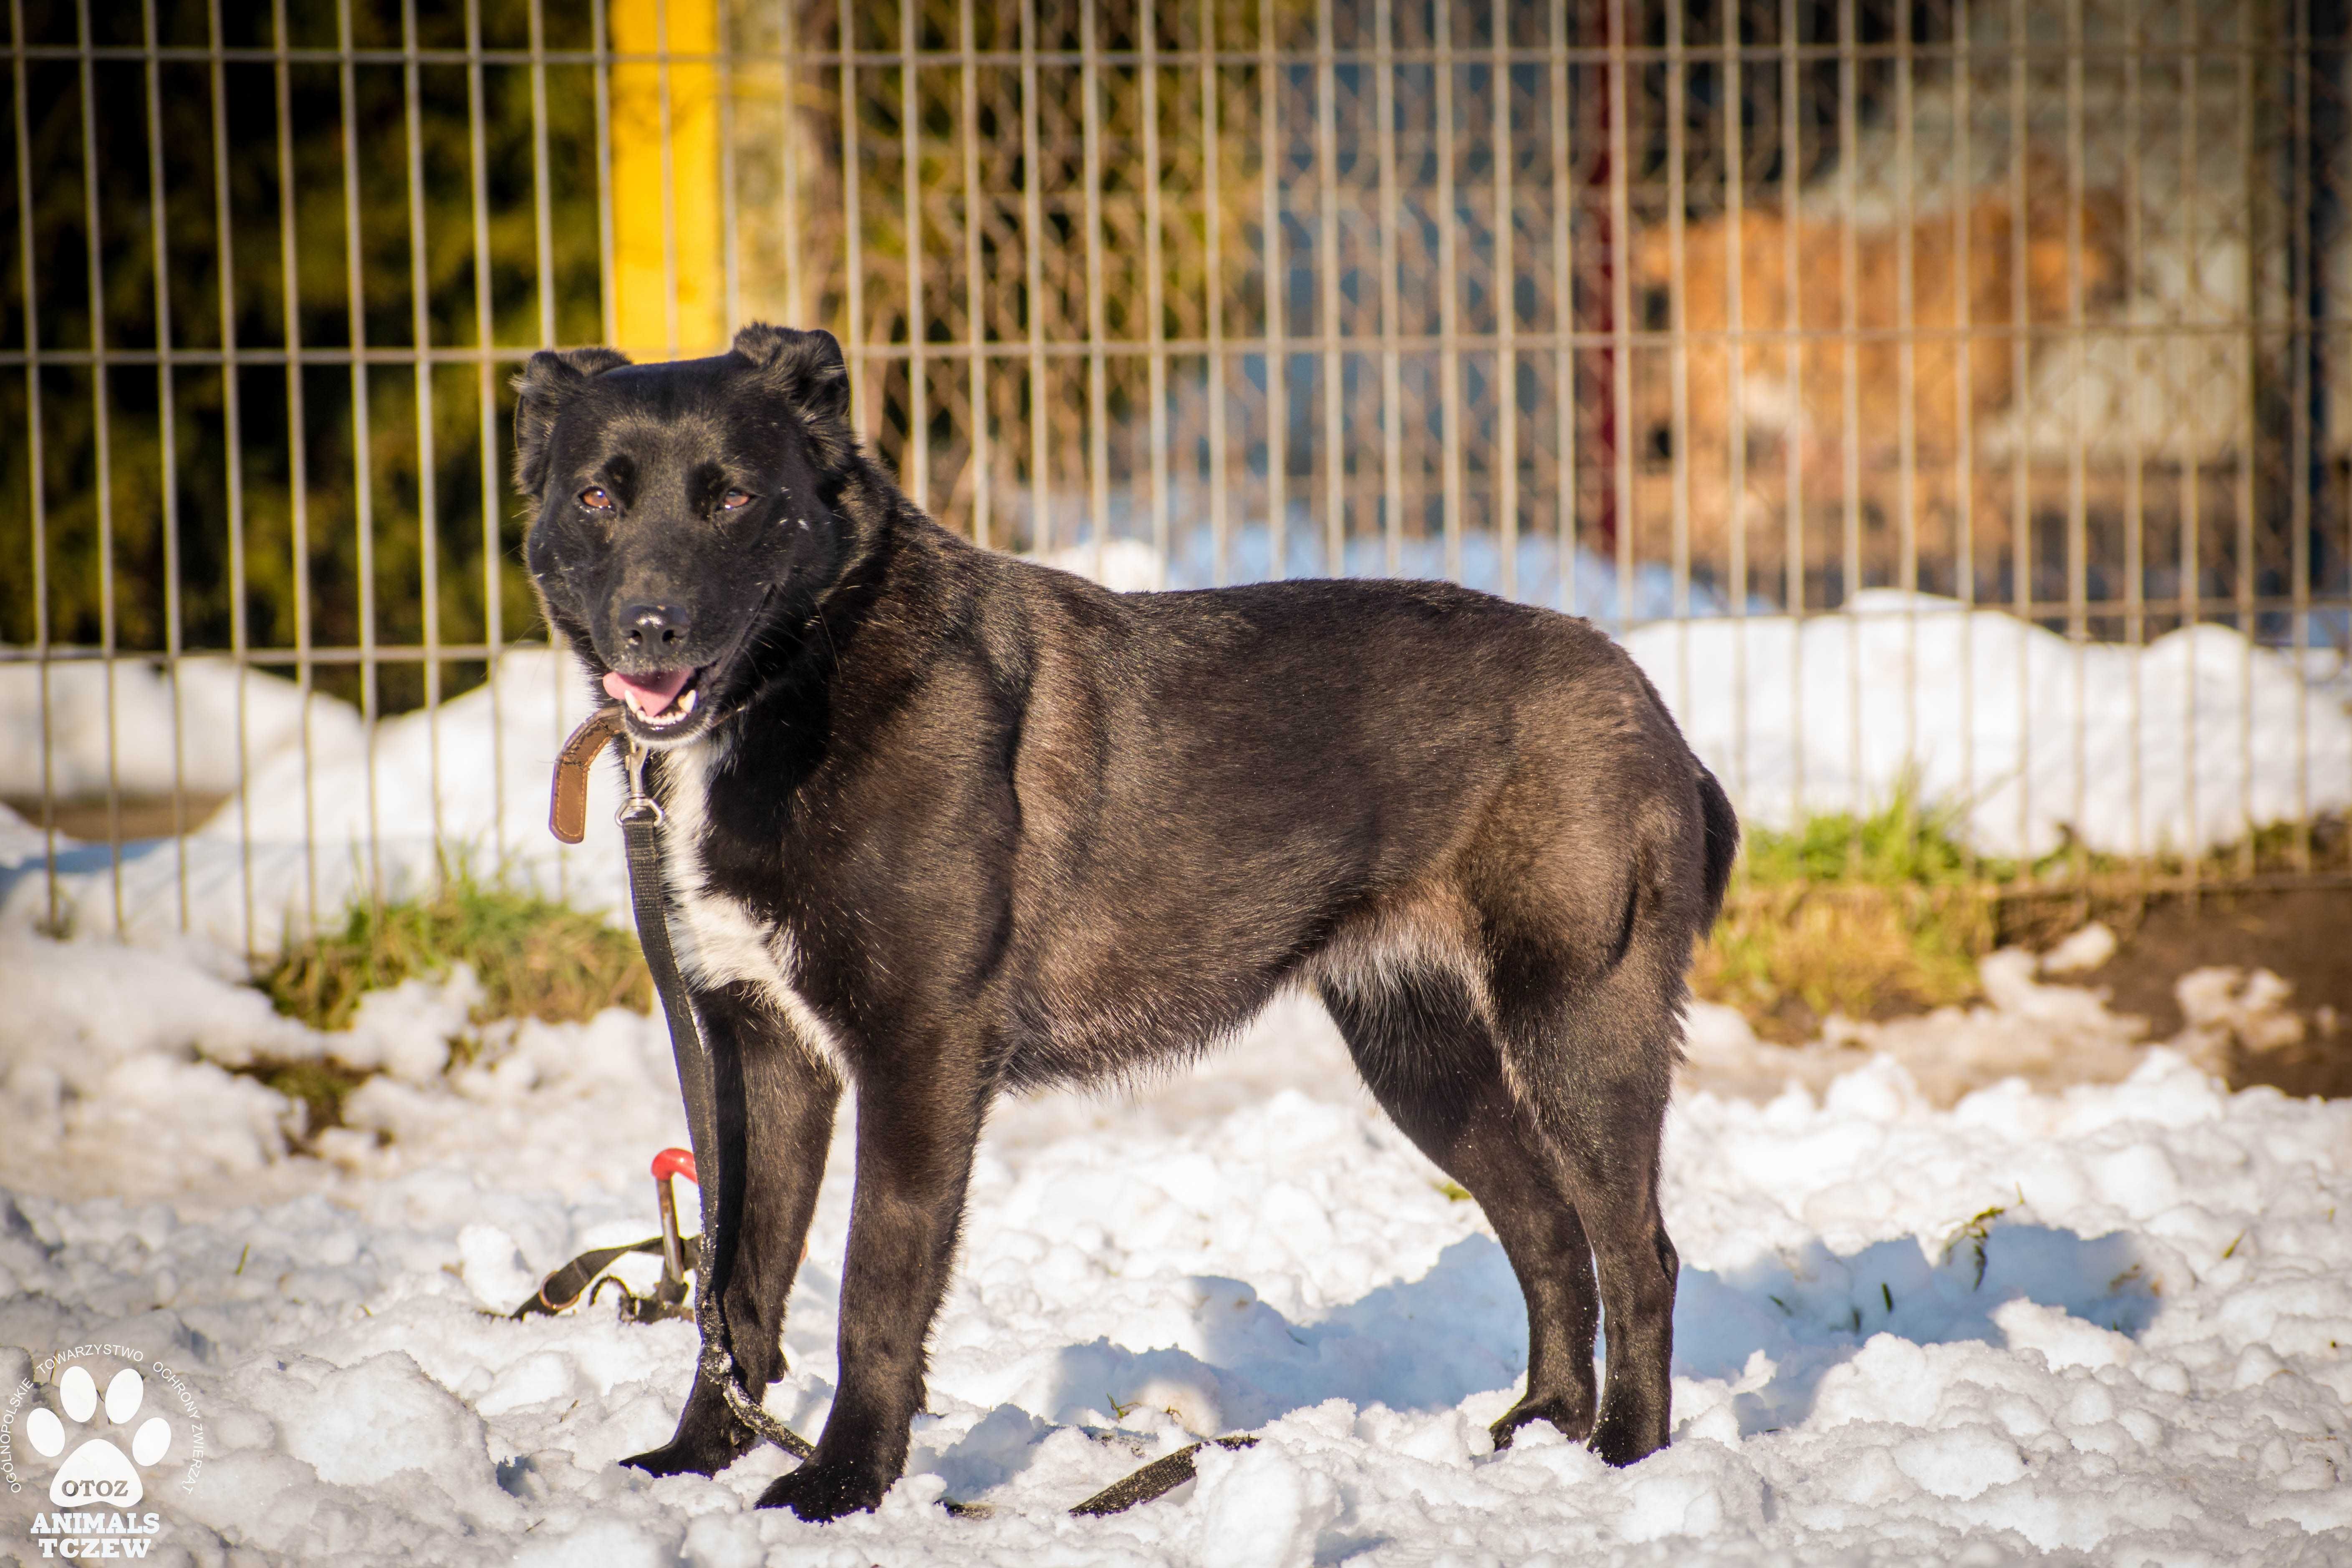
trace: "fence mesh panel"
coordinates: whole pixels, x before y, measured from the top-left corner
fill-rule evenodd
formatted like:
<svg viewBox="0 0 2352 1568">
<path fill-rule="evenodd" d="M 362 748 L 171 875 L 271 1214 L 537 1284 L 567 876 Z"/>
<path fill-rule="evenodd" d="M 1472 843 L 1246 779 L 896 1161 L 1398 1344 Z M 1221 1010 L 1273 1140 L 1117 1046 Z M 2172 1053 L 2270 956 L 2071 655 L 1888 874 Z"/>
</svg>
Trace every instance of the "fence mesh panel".
<svg viewBox="0 0 2352 1568">
<path fill-rule="evenodd" d="M 908 0 L 868 5 L 741 0 L 472 0 L 427 7 L 344 0 L 10 0 L 0 351 L 0 721 L 11 725 L 0 794 L 21 817 L 0 898 L 49 921 L 226 927 L 251 949 L 417 856 L 569 864 L 530 840 L 530 784 L 581 700 L 542 652 L 507 472 L 511 371 L 535 348 L 610 341 L 640 358 L 718 352 L 746 320 L 829 326 L 847 347 L 856 421 L 915 497 L 952 530 L 1137 588 L 1334 574 L 1440 576 L 1593 617 L 1630 640 L 1748 815 L 1786 825 L 1910 792 L 1939 801 L 1997 878 L 2162 882 L 2340 872 L 2352 783 L 2343 661 L 2352 628 L 2344 0 Z"/>
</svg>

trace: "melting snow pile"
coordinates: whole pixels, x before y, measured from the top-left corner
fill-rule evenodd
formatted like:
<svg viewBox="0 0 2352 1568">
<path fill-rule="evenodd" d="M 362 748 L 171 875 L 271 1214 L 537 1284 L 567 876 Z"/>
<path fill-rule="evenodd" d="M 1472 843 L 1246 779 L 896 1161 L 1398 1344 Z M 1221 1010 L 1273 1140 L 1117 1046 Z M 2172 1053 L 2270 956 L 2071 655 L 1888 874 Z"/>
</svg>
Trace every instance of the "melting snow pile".
<svg viewBox="0 0 2352 1568">
<path fill-rule="evenodd" d="M 2253 826 L 2352 806 L 2352 721 L 2342 658 L 2315 655 L 2310 668 L 2331 678 L 2317 684 L 2289 658 L 2213 624 L 2165 634 L 2144 645 L 2078 644 L 1996 610 L 1969 610 L 1954 600 L 1878 588 L 1855 595 L 1848 613 L 1794 621 L 1781 616 L 1648 625 L 1627 642 L 1747 817 L 1788 827 L 1811 814 L 1878 808 L 1906 783 L 1925 800 L 1956 808 L 1961 835 L 1990 855 L 2040 857 L 2059 847 L 2069 831 L 2094 851 L 2135 855 L 2200 850 L 2242 839 Z"/>
<path fill-rule="evenodd" d="M 2044 855 L 2072 832 L 2091 849 L 2126 854 L 2200 849 L 2236 840 L 2259 825 L 2352 809 L 2352 670 L 2340 654 L 2314 650 L 2303 665 L 2215 625 L 2167 634 L 2142 647 L 2078 644 L 2002 614 L 1927 596 L 1873 589 L 1843 615 L 1651 623 L 1626 640 L 1749 821 L 1790 826 L 1810 814 L 1880 807 L 1903 787 L 1957 810 L 1961 832 L 1987 854 Z M 110 766 L 125 794 L 167 792 L 176 744 L 191 791 L 244 789 L 185 839 L 66 847 L 58 857 L 54 912 L 44 839 L 0 809 L 0 925 L 117 931 L 145 942 L 184 929 L 236 949 L 271 950 L 288 924 L 332 918 L 372 879 L 394 893 L 433 876 L 444 850 L 596 908 L 622 905 L 614 770 L 597 770 L 586 845 L 561 849 L 545 831 L 550 768 L 564 735 L 589 711 L 587 686 L 562 655 L 526 647 L 501 655 L 496 681 L 442 706 L 365 728 L 344 705 L 314 696 L 306 710 L 290 683 L 197 659 L 183 664 L 176 741 L 170 687 L 142 666 L 118 666 L 111 731 L 99 666 L 60 666 L 49 674 L 50 772 L 58 796 L 102 793 Z M 40 795 L 41 689 L 36 669 L 0 666 L 0 794 Z M 1126 541 L 1098 560 L 1083 547 L 1055 558 L 1128 587 L 1153 579 L 1149 549 Z"/>
<path fill-rule="evenodd" d="M 446 858 L 483 872 L 499 871 L 586 908 L 621 909 L 626 899 L 619 837 L 612 820 L 621 795 L 612 768 L 593 771 L 585 844 L 570 848 L 555 843 L 547 827 L 551 771 L 564 737 L 590 712 L 590 693 L 568 657 L 524 647 L 502 654 L 495 680 L 439 707 L 363 726 L 342 704 L 317 697 L 306 735 L 290 684 L 259 673 L 246 676 L 248 709 L 285 720 L 247 746 L 247 786 L 183 840 L 156 837 L 122 846 L 66 844 L 58 856 L 58 916 L 51 920 L 44 837 L 0 807 L 0 928 L 64 927 L 160 942 L 185 931 L 231 950 L 274 951 L 285 930 L 334 919 L 373 879 L 393 897 L 425 886 Z M 139 752 L 169 758 L 172 738 L 166 687 L 142 673 L 115 725 L 117 757 Z M 61 773 L 103 787 L 105 726 L 92 723 L 60 739 Z M 0 704 L 21 705 L 38 697 L 26 669 L 0 667 Z M 98 695 L 94 666 L 56 670 L 52 682 Z M 213 707 L 233 715 L 233 675 L 229 699 L 212 691 Z"/>
<path fill-rule="evenodd" d="M 9 1387 L 58 1350 L 110 1342 L 147 1356 L 148 1406 L 173 1422 L 172 1446 L 145 1477 L 159 1561 L 746 1564 L 1869 1562 L 2341 1563 L 2351 1557 L 2352 1106 L 2226 1092 L 2171 1050 L 2147 1051 L 2126 1082 L 2042 1094 L 2011 1081 L 1938 1109 L 1892 1058 L 1759 1102 L 1686 1091 L 1669 1122 L 1664 1205 L 1682 1257 L 1673 1447 L 1621 1472 L 1538 1427 L 1500 1456 L 1483 1436 L 1524 1372 L 1521 1299 L 1489 1228 L 1360 1095 L 1328 1025 L 1310 1005 L 1281 1005 L 1207 1071 L 1126 1105 L 1057 1096 L 1005 1107 L 980 1156 L 961 1269 L 940 1320 L 909 1472 L 877 1514 L 820 1529 L 747 1505 L 788 1461 L 766 1449 L 717 1479 L 645 1479 L 614 1461 L 667 1436 L 693 1366 L 688 1326 L 622 1327 L 606 1307 L 517 1324 L 492 1317 L 575 1250 L 650 1234 L 646 1159 L 683 1134 L 658 1025 L 621 1012 L 583 1026 L 499 1026 L 454 1065 L 445 1039 L 467 1029 L 466 981 L 373 997 L 351 1036 L 312 1035 L 182 953 L 9 941 L 0 1185 L 1 1358 Z M 793 1370 L 769 1405 L 806 1433 L 826 1411 L 849 1177 L 846 1115 L 786 1332 Z M 225 1064 L 325 1054 L 379 1067 L 311 1156 L 288 1153 L 299 1113 Z M 1204 1454 L 1197 1484 L 1110 1521 L 1072 1521 L 1067 1505 L 1197 1434 L 1260 1429 L 1255 1449 Z M 2095 1002 L 2019 976 L 1973 1029 L 2092 1026 Z M 28 1557 L 52 1465 L 19 1445 L 0 1549 Z M 156 1367 L 184 1376 L 207 1448 L 191 1486 L 192 1434 Z M 993 1505 L 988 1519 L 951 1519 L 940 1496 Z"/>
</svg>

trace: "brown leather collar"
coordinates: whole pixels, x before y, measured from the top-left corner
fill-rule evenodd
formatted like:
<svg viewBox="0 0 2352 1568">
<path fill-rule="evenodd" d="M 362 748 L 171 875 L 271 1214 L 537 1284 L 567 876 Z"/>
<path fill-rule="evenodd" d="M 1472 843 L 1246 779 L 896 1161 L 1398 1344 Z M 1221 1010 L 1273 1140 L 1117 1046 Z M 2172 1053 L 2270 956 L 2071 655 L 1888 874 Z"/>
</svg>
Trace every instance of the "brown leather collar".
<svg viewBox="0 0 2352 1568">
<path fill-rule="evenodd" d="M 562 749 L 553 772 L 550 829 L 562 843 L 577 846 L 584 837 L 591 764 L 623 731 L 623 710 L 617 702 L 595 710 L 572 732 Z"/>
</svg>

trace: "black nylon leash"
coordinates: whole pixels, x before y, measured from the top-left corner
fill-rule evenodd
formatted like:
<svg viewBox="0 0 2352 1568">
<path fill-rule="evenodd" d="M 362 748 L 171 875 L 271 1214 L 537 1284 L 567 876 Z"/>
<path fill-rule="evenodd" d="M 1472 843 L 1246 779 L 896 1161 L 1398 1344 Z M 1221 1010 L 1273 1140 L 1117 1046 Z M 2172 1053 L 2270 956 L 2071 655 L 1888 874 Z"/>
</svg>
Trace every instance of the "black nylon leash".
<svg viewBox="0 0 2352 1568">
<path fill-rule="evenodd" d="M 575 1306 L 603 1274 L 621 1258 L 631 1255 L 664 1253 L 667 1238 L 658 1237 L 640 1241 L 594 1249 L 583 1253 L 546 1278 L 536 1294 L 506 1317 L 518 1321 L 529 1316 L 554 1316 Z M 681 1237 L 681 1255 L 688 1267 L 693 1267 L 698 1255 L 699 1237 Z M 648 1297 L 642 1300 L 657 1302 L 658 1298 Z"/>
<path fill-rule="evenodd" d="M 704 1241 L 696 1257 L 695 1313 L 702 1342 L 699 1370 L 722 1393 L 732 1416 L 758 1437 L 772 1441 L 803 1461 L 814 1456 L 814 1445 L 770 1415 L 741 1382 L 721 1301 L 711 1282 L 719 1230 L 723 1173 L 716 1121 L 715 1072 L 707 1040 L 679 973 L 669 931 L 667 896 L 659 830 L 665 813 L 643 787 L 646 749 L 632 739 L 623 740 L 629 795 L 615 818 L 623 832 L 635 920 L 646 960 L 667 1017 L 695 1161 Z"/>
<path fill-rule="evenodd" d="M 623 833 L 635 922 L 671 1039 L 695 1162 L 702 1222 L 701 1245 L 693 1248 L 695 1315 L 703 1343 L 698 1370 L 721 1391 L 732 1416 L 757 1437 L 774 1443 L 803 1461 L 814 1457 L 814 1446 L 768 1413 L 741 1380 L 719 1296 L 710 1284 L 719 1231 L 721 1166 L 716 1117 L 715 1069 L 706 1038 L 681 977 L 670 935 L 665 863 L 659 829 L 667 815 L 643 786 L 647 749 L 622 732 L 616 709 L 607 709 L 583 724 L 568 743 L 558 769 L 551 827 L 565 843 L 578 843 L 586 769 L 609 738 L 620 738 L 629 795 L 615 818 Z M 1195 1457 L 1204 1444 L 1197 1442 L 1155 1460 L 1068 1510 L 1075 1516 L 1106 1516 L 1158 1498 L 1195 1478 Z M 940 1505 L 958 1517 L 985 1517 L 992 1509 L 942 1497 Z M 1213 1446 L 1236 1450 L 1257 1443 L 1253 1434 L 1209 1438 Z M 515 1313 L 561 1310 L 542 1286 L 541 1296 Z M 614 1255 L 652 1248 L 657 1241 L 611 1249 Z M 560 1276 L 588 1262 L 593 1254 L 576 1259 Z M 588 1270 L 590 1279 L 610 1260 Z"/>
</svg>

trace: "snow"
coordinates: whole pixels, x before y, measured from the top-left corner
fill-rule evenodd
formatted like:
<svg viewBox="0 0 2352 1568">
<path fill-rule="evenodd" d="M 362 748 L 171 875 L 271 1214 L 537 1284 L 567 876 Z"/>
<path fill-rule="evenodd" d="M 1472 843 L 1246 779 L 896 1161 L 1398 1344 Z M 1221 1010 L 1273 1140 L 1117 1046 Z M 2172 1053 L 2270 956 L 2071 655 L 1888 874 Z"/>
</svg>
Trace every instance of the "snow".
<svg viewBox="0 0 2352 1568">
<path fill-rule="evenodd" d="M 2310 649 L 2302 664 L 2214 624 L 2168 633 L 2142 646 L 2082 644 L 2008 616 L 1922 595 L 1870 589 L 1840 615 L 1653 620 L 1624 639 L 1749 822 L 1789 828 L 1812 814 L 1880 808 L 1902 790 L 1955 811 L 1957 830 L 1986 854 L 2040 857 L 2073 837 L 2093 850 L 2128 854 L 2200 850 L 2242 839 L 2252 826 L 2352 810 L 2352 668 L 2340 653 Z M 446 858 L 544 889 L 585 908 L 623 908 L 614 770 L 594 771 L 584 845 L 561 847 L 545 829 L 551 768 L 563 738 L 589 712 L 589 690 L 566 655 L 522 646 L 501 654 L 494 680 L 438 708 L 364 726 L 348 706 L 313 695 L 306 741 L 301 694 L 289 681 L 197 658 L 182 662 L 177 731 L 167 682 L 142 665 L 117 662 L 110 752 L 101 666 L 73 663 L 50 669 L 51 771 L 58 796 L 102 795 L 110 765 L 124 795 L 168 793 L 175 743 L 191 792 L 239 791 L 184 839 L 59 847 L 54 910 L 45 837 L 0 807 L 0 929 L 69 929 L 156 943 L 184 931 L 236 951 L 273 951 L 286 931 L 330 921 L 371 883 L 394 896 L 429 882 Z M 40 687 L 32 667 L 0 664 L 0 794 L 40 795 Z M 1133 588 L 1169 575 L 1147 545 L 1122 540 L 1062 551 L 1054 563 Z M 1580 606 L 1611 625 L 1615 590 L 1595 567 L 1579 576 Z M 1645 616 L 1672 607 L 1646 577 L 1638 591 Z M 238 702 L 246 711 L 243 772 L 236 747 Z"/>
<path fill-rule="evenodd" d="M 236 957 L 335 911 L 373 879 L 395 892 L 434 875 L 442 848 L 591 908 L 622 906 L 611 771 L 593 781 L 587 844 L 562 850 L 544 831 L 548 766 L 588 695 L 558 655 L 517 648 L 479 691 L 368 730 L 283 681 L 192 659 L 180 671 L 179 770 L 193 792 L 242 791 L 183 842 L 59 846 L 54 922 L 45 836 L 0 812 L 0 1384 L 68 1347 L 113 1343 L 149 1358 L 144 1411 L 173 1431 L 148 1491 L 165 1521 L 157 1562 L 944 1563 L 1926 1562 L 2330 1563 L 2352 1560 L 2352 1107 L 2224 1090 L 2206 1069 L 2303 1028 L 2273 976 L 2209 970 L 2181 979 L 2184 1033 L 2158 1046 L 2065 976 L 2095 964 L 2112 932 L 1985 962 L 1981 1003 L 1765 1047 L 1728 1008 L 1693 1006 L 1688 1068 L 1667 1127 L 1664 1204 L 1680 1254 L 1674 1447 L 1623 1472 L 1538 1426 L 1497 1456 L 1485 1434 L 1524 1375 L 1524 1307 L 1491 1229 L 1370 1106 L 1319 1009 L 1285 1001 L 1208 1068 L 1115 1101 L 1057 1094 L 1003 1107 L 985 1141 L 908 1475 L 876 1514 L 821 1529 L 748 1506 L 789 1461 L 763 1449 L 717 1479 L 646 1479 L 616 1462 L 667 1437 L 693 1371 L 688 1325 L 623 1326 L 604 1305 L 557 1320 L 498 1319 L 573 1253 L 652 1234 L 646 1160 L 686 1136 L 660 1025 L 622 1010 L 580 1024 L 470 1023 L 471 975 L 371 994 L 350 1029 L 328 1036 L 271 1013 Z M 2352 736 L 2339 667 L 2299 666 L 2212 626 L 2130 647 L 2090 646 L 1941 601 L 1865 593 L 1849 615 L 1651 625 L 1627 640 L 1753 821 L 1882 803 L 1901 784 L 1956 805 L 1979 848 L 2038 853 L 2071 827 L 2095 849 L 2207 845 L 2263 820 L 2352 805 Z M 110 739 L 99 666 L 52 669 L 49 776 L 59 795 L 169 787 L 173 691 L 152 670 L 118 663 Z M 843 1116 L 785 1337 L 793 1370 L 769 1405 L 808 1434 L 827 1411 L 855 1117 Z M 1244 1429 L 1257 1447 L 1202 1451 L 1195 1484 L 1113 1520 L 1073 1521 L 1067 1505 L 1194 1437 Z M 39 793 L 40 688 L 21 667 L 0 667 L 0 787 Z M 320 1058 L 372 1073 L 329 1130 L 241 1068 Z M 26 1552 L 51 1472 L 18 1448 L 32 1484 L 0 1509 L 0 1553 Z M 1162 571 L 1127 550 L 1106 568 L 1140 583 Z M 950 1518 L 941 1497 L 991 1504 L 987 1519 Z"/>
<path fill-rule="evenodd" d="M 2197 851 L 2242 839 L 2252 826 L 2352 807 L 2352 722 L 2341 678 L 2317 684 L 2286 657 L 2210 623 L 2162 635 L 2143 646 L 2081 644 L 2005 614 L 1923 595 L 1874 588 L 1855 595 L 1848 613 L 1796 620 L 1778 616 L 1650 624 L 1625 640 L 1748 820 L 1789 828 L 1812 814 L 1877 809 L 1907 784 L 1917 799 L 1958 808 L 1961 836 L 1990 855 L 2042 857 L 2073 836 L 2091 850 L 2125 854 Z"/>
<path fill-rule="evenodd" d="M 299 755 L 306 706 L 299 687 L 284 679 L 252 672 L 241 682 L 233 661 L 194 656 L 179 661 L 176 691 L 165 671 L 138 658 L 53 664 L 46 670 L 33 663 L 0 663 L 0 795 L 37 797 L 44 793 L 44 688 L 46 684 L 48 790 L 61 799 L 103 796 L 111 773 L 117 789 L 128 795 L 167 796 L 173 787 L 175 754 L 180 785 L 192 795 L 207 797 L 234 792 L 243 775 L 285 752 Z M 314 693 L 307 704 L 312 747 L 329 752 L 345 752 L 359 742 L 362 721 L 351 705 Z M 244 763 L 238 759 L 241 708 Z"/>
<path fill-rule="evenodd" d="M 495 1318 L 574 1251 L 652 1234 L 646 1160 L 684 1134 L 659 1025 L 622 1011 L 577 1026 L 466 1024 L 470 978 L 373 997 L 349 1035 L 322 1036 L 272 1015 L 202 952 L 11 937 L 0 945 L 13 1005 L 0 1019 L 10 1133 L 0 1152 L 0 1346 L 7 1384 L 62 1347 L 112 1342 L 149 1357 L 147 1415 L 173 1418 L 174 1437 L 147 1490 L 164 1521 L 157 1561 L 260 1563 L 1124 1563 L 1863 1562 L 2338 1563 L 2352 1553 L 2352 1105 L 2227 1091 L 2185 1055 L 2201 1036 L 2147 1047 L 2097 1000 L 2004 956 L 1987 1002 L 1790 1052 L 1756 1046 L 1734 1016 L 1704 1009 L 1667 1131 L 1663 1202 L 1684 1263 L 1676 1318 L 1675 1446 L 1622 1472 L 1538 1426 L 1497 1456 L 1485 1435 L 1524 1374 L 1524 1308 L 1491 1229 L 1371 1107 L 1318 1008 L 1285 1001 L 1208 1068 L 1118 1101 L 1055 1094 L 1003 1107 L 979 1154 L 960 1270 L 934 1334 L 930 1413 L 919 1419 L 908 1473 L 876 1514 L 818 1528 L 749 1504 L 789 1460 L 762 1449 L 717 1479 L 646 1479 L 615 1461 L 666 1438 L 693 1370 L 688 1325 L 623 1326 L 606 1306 L 520 1322 Z M 768 1403 L 808 1434 L 826 1412 L 855 1115 L 844 1116 L 785 1336 L 793 1370 Z M 380 1065 L 314 1155 L 291 1152 L 300 1112 L 226 1065 L 309 1054 Z M 1262 1434 L 1255 1448 L 1202 1451 L 1195 1484 L 1111 1520 L 1071 1520 L 1067 1506 L 1182 1442 L 1235 1429 Z M 32 1484 L 0 1510 L 0 1542 L 26 1553 L 48 1462 L 17 1452 Z M 2204 1029 L 2267 1027 L 2263 992 L 2220 983 Z M 2105 1041 L 2113 1081 L 2061 1083 L 2047 1065 L 2080 1040 Z M 190 1489 L 190 1430 L 152 1368 L 184 1376 L 208 1451 Z M 1974 1062 L 1974 1085 L 1922 1086 L 1939 1051 Z M 483 1031 L 472 1065 L 448 1068 L 447 1034 Z M 2045 1087 L 2000 1074 L 2000 1040 Z M 991 1504 L 986 1519 L 951 1518 L 940 1497 Z"/>
<path fill-rule="evenodd" d="M 588 690 L 567 656 L 524 646 L 501 654 L 495 679 L 439 707 L 380 721 L 371 733 L 346 707 L 314 696 L 312 710 L 341 710 L 341 720 L 313 722 L 310 745 L 248 746 L 247 784 L 184 840 L 156 837 L 110 848 L 66 843 L 58 858 L 59 919 L 50 921 L 44 837 L 0 807 L 0 929 L 69 928 L 152 944 L 185 932 L 233 951 L 275 951 L 287 930 L 330 922 L 373 882 L 392 897 L 426 886 L 446 857 L 484 874 L 501 874 L 590 909 L 621 910 L 626 891 L 614 818 L 621 795 L 613 769 L 593 771 L 584 844 L 562 847 L 546 827 L 551 770 L 563 739 L 590 711 Z M 169 712 L 126 709 L 118 724 L 119 745 L 169 752 Z M 276 711 L 294 687 L 263 673 L 247 675 L 249 709 Z M 77 776 L 95 775 L 102 790 L 104 755 L 86 742 L 60 758 Z M 14 701 L 32 687 L 0 687 L 0 701 Z"/>
<path fill-rule="evenodd" d="M 2104 922 L 2092 921 L 2041 957 L 2040 967 L 2044 974 L 2071 974 L 2094 971 L 2104 965 L 2116 952 L 2120 942 L 2114 931 Z"/>
</svg>

